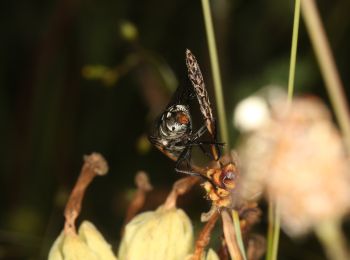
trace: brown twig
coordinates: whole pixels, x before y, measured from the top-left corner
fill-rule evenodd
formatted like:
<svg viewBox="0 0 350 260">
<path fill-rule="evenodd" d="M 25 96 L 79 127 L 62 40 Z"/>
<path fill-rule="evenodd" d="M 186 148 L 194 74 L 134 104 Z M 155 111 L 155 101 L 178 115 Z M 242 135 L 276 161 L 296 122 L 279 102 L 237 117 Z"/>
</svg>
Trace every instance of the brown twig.
<svg viewBox="0 0 350 260">
<path fill-rule="evenodd" d="M 79 216 L 81 209 L 82 200 L 84 196 L 86 189 L 96 175 L 105 175 L 108 171 L 108 165 L 106 161 L 101 154 L 97 153 L 91 153 L 93 154 L 84 157 L 84 163 L 82 167 L 81 172 L 67 202 L 64 214 L 66 222 L 65 220 L 64 233 L 76 233 L 75 224 L 75 219 Z"/>
<path fill-rule="evenodd" d="M 189 190 L 197 183 L 202 180 L 196 176 L 190 176 L 181 179 L 175 182 L 173 186 L 172 190 L 168 196 L 164 204 L 164 208 L 170 209 L 175 207 L 176 205 L 177 197 L 185 193 Z"/>
<path fill-rule="evenodd" d="M 209 243 L 210 239 L 210 236 L 215 225 L 218 219 L 219 215 L 218 211 L 216 211 L 216 213 L 211 216 L 211 217 L 202 230 L 199 235 L 195 245 L 195 250 L 193 255 L 192 260 L 200 260 L 202 256 L 205 249 Z"/>
<path fill-rule="evenodd" d="M 226 242 L 224 238 L 224 236 L 222 236 L 221 239 L 221 245 L 217 252 L 217 254 L 220 260 L 230 260 L 230 258 Z"/>
<path fill-rule="evenodd" d="M 146 193 L 152 190 L 153 188 L 149 181 L 149 179 L 146 173 L 142 171 L 140 171 L 136 174 L 135 179 L 135 183 L 137 187 L 137 190 L 133 198 L 128 207 L 122 231 L 123 232 L 125 226 L 140 210 L 143 206 L 146 198 Z"/>
<path fill-rule="evenodd" d="M 238 260 L 242 260 L 243 258 L 240 251 L 236 238 L 235 229 L 233 225 L 232 219 L 229 214 L 226 210 L 222 210 L 221 215 L 223 223 L 223 229 L 225 238 L 227 245 L 228 250 L 232 259 Z"/>
</svg>

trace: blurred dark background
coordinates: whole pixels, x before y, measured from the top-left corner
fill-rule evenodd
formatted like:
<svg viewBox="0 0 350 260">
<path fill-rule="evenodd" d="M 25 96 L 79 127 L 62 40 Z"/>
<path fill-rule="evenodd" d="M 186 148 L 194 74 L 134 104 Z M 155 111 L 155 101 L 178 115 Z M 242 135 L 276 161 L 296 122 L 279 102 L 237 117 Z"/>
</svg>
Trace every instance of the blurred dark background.
<svg viewBox="0 0 350 260">
<path fill-rule="evenodd" d="M 32 259 L 45 258 L 52 243 L 62 229 L 64 204 L 80 170 L 83 155 L 94 151 L 102 153 L 109 162 L 110 170 L 107 176 L 95 179 L 87 191 L 80 220 L 87 219 L 93 222 L 114 247 L 120 238 L 120 229 L 128 202 L 134 188 L 134 175 L 139 170 L 146 170 L 155 188 L 146 204 L 146 208 L 153 209 L 162 202 L 172 184 L 180 176 L 174 173 L 174 163 L 149 145 L 146 137 L 154 119 L 163 109 L 177 85 L 186 83 L 185 48 L 191 49 L 199 60 L 210 94 L 213 94 L 207 44 L 200 1 L 131 1 L 69 1 L 30 1 L 19 0 L 1 2 L 0 78 L 0 140 L 1 145 L 0 168 L 0 259 Z M 294 1 L 267 0 L 245 1 L 216 0 L 212 5 L 230 132 L 234 146 L 236 133 L 232 124 L 232 111 L 238 101 L 267 84 L 287 86 L 293 17 Z M 324 24 L 345 86 L 349 86 L 350 48 L 350 2 L 346 0 L 332 1 L 318 1 Z M 310 93 L 318 95 L 328 102 L 324 86 L 303 22 L 301 22 L 296 77 L 296 93 Z M 311 237 L 299 242 L 291 241 L 283 236 L 280 253 L 282 259 L 322 259 L 322 250 L 315 251 L 310 248 L 319 246 Z M 194 219 L 198 220 L 200 212 L 208 209 L 208 204 L 203 198 L 203 193 L 199 188 L 190 195 L 186 195 L 181 203 Z M 300 246 L 305 251 L 296 251 Z"/>
</svg>

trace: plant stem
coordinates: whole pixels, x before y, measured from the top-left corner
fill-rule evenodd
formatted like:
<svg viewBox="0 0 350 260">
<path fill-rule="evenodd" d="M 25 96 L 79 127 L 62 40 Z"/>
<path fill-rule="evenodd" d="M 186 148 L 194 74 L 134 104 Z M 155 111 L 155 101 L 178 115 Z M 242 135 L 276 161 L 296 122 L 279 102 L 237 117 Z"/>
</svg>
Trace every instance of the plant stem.
<svg viewBox="0 0 350 260">
<path fill-rule="evenodd" d="M 291 104 L 294 91 L 295 70 L 297 53 L 298 39 L 299 24 L 300 18 L 300 0 L 296 0 L 295 3 L 294 19 L 293 26 L 292 44 L 291 48 L 290 65 L 289 75 L 288 86 L 288 101 L 287 101 L 289 105 Z"/>
<path fill-rule="evenodd" d="M 206 224 L 199 234 L 197 240 L 195 244 L 195 249 L 193 255 L 192 260 L 198 260 L 202 259 L 203 254 L 210 241 L 211 235 L 212 232 L 219 217 L 219 213 L 216 211 L 211 217 Z"/>
<path fill-rule="evenodd" d="M 132 199 L 129 204 L 121 231 L 121 236 L 123 236 L 126 224 L 133 218 L 134 218 L 144 205 L 146 198 L 146 194 L 153 189 L 152 185 L 150 183 L 146 172 L 140 171 L 136 174 L 135 181 L 135 183 L 137 187 L 137 189 Z"/>
<path fill-rule="evenodd" d="M 232 223 L 232 219 L 229 213 L 225 210 L 224 209 L 221 213 L 222 220 L 223 226 L 224 238 L 225 236 L 226 243 L 231 259 L 238 260 L 243 260 L 242 252 L 240 250 L 239 246 L 237 242 L 236 229 Z"/>
<path fill-rule="evenodd" d="M 220 128 L 220 134 L 222 139 L 225 144 L 225 152 L 230 151 L 230 142 L 228 132 L 227 120 L 223 97 L 222 84 L 220 74 L 220 69 L 218 59 L 217 50 L 214 32 L 213 25 L 209 0 L 202 0 L 202 7 L 204 19 L 207 38 L 209 49 L 209 53 L 212 69 L 212 75 L 214 83 L 215 96 L 216 100 L 218 116 Z"/>
<path fill-rule="evenodd" d="M 272 259 L 271 256 L 272 256 L 273 232 L 273 225 L 274 227 L 273 220 L 273 216 L 274 212 L 273 205 L 270 200 L 268 206 L 268 222 L 267 239 L 267 250 L 265 259 L 267 260 Z"/>
<path fill-rule="evenodd" d="M 277 259 L 280 230 L 280 223 L 279 210 L 277 204 L 271 200 L 269 202 L 268 223 L 269 221 L 268 232 L 268 245 L 266 257 L 267 260 L 273 260 Z"/>
<path fill-rule="evenodd" d="M 101 176 L 107 174 L 108 170 L 108 165 L 106 161 L 102 155 L 98 153 L 93 153 L 87 156 L 84 156 L 84 163 L 77 181 L 70 195 L 65 208 L 64 214 L 65 218 L 65 222 L 64 229 L 65 234 L 76 234 L 75 221 L 79 215 L 82 207 L 82 201 L 84 197 L 86 189 L 92 181 L 96 176 Z"/>
<path fill-rule="evenodd" d="M 220 69 L 218 59 L 217 50 L 213 25 L 209 0 L 201 0 L 206 32 L 209 49 L 209 53 L 212 69 L 212 73 L 217 107 L 220 129 L 220 133 L 222 140 L 226 143 L 225 150 L 226 153 L 230 151 L 230 142 L 228 132 L 227 120 L 224 102 L 223 95 L 221 78 L 220 73 Z M 242 257 L 242 255 L 245 260 L 245 256 L 244 247 L 242 249 L 243 241 L 241 236 L 236 234 L 241 234 L 239 219 L 238 216 L 233 218 L 233 226 L 236 236 L 235 241 L 239 246 L 238 251 L 242 251 L 234 258 L 237 259 L 242 259 L 237 257 Z M 227 217 L 224 212 L 222 216 L 223 218 Z M 224 224 L 224 229 L 228 229 L 227 228 Z M 229 237 L 225 236 L 226 240 Z M 232 252 L 230 251 L 232 257 Z"/>
<path fill-rule="evenodd" d="M 275 208 L 274 212 L 275 216 L 275 220 L 273 236 L 273 245 L 272 249 L 273 254 L 272 255 L 272 259 L 277 259 L 278 251 L 279 240 L 280 232 L 280 218 L 278 205 L 276 205 Z"/>
<path fill-rule="evenodd" d="M 277 259 L 278 249 L 280 230 L 280 218 L 278 210 L 278 206 L 270 199 L 269 206 L 269 210 L 268 215 L 269 219 L 268 234 L 268 250 L 266 255 L 266 259 L 273 259 L 271 260 Z M 290 60 L 290 64 L 288 84 L 288 97 L 287 101 L 288 107 L 290 106 L 293 98 L 294 89 L 295 73 L 296 62 L 297 54 L 298 38 L 300 15 L 300 0 L 296 0 L 295 3 L 294 18 L 293 25 L 292 42 Z"/>
<path fill-rule="evenodd" d="M 350 119 L 348 105 L 345 96 L 342 83 L 339 75 L 336 66 L 325 32 L 314 0 L 305 0 L 301 2 L 301 7 L 302 13 L 310 39 L 312 43 L 320 68 L 334 111 L 342 132 L 348 152 L 350 154 Z"/>
<path fill-rule="evenodd" d="M 316 234 L 323 246 L 326 251 L 327 255 L 329 259 L 342 260 L 350 259 L 346 247 L 345 239 L 341 231 L 340 225 L 337 221 L 329 220 L 329 221 L 322 223 L 317 226 L 315 230 Z"/>
<path fill-rule="evenodd" d="M 245 260 L 247 259 L 246 255 L 243 241 L 240 226 L 240 224 L 238 212 L 236 210 L 232 210 L 232 217 L 235 229 L 237 243 L 240 249 L 243 259 Z"/>
</svg>

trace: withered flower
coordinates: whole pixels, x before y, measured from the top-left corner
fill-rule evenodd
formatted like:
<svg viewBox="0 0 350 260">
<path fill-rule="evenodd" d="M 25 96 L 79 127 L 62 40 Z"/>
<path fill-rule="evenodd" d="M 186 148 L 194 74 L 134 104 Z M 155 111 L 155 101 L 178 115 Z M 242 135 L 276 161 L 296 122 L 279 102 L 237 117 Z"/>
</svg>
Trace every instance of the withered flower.
<svg viewBox="0 0 350 260">
<path fill-rule="evenodd" d="M 311 97 L 293 99 L 291 106 L 287 108 L 283 102 L 274 102 L 271 111 L 271 117 L 260 128 L 249 134 L 239 152 L 243 168 L 242 172 L 245 177 L 245 196 L 251 196 L 265 190 L 268 198 L 274 200 L 279 208 L 283 227 L 290 235 L 299 235 L 306 232 L 325 221 L 332 220 L 338 220 L 348 212 L 350 203 L 350 187 L 349 162 L 341 136 L 331 119 L 330 113 L 326 107 L 319 99 Z"/>
<path fill-rule="evenodd" d="M 49 260 L 81 259 L 92 260 L 100 260 L 104 259 L 109 260 L 114 260 L 118 259 L 114 256 L 111 247 L 105 240 L 101 234 L 92 223 L 88 221 L 84 221 L 79 228 L 78 234 L 72 233 L 66 234 L 63 230 L 54 243 L 49 253 Z"/>
<path fill-rule="evenodd" d="M 119 249 L 118 258 L 123 260 L 128 259 L 160 260 L 167 259 L 185 259 L 192 252 L 193 246 L 193 229 L 192 224 L 189 218 L 183 210 L 176 208 L 176 200 L 178 195 L 182 194 L 188 190 L 190 186 L 194 185 L 198 180 L 187 177 L 175 183 L 172 191 L 164 204 L 154 211 L 145 212 L 137 215 L 125 226 L 124 234 Z"/>
<path fill-rule="evenodd" d="M 174 208 L 166 208 L 161 206 L 155 211 L 144 212 L 138 215 L 134 218 L 126 225 L 124 235 L 120 246 L 118 255 L 119 259 L 150 259 L 154 260 L 169 259 L 183 259 L 191 252 L 193 245 L 193 234 L 192 225 L 190 220 L 183 210 Z"/>
<path fill-rule="evenodd" d="M 93 179 L 99 175 L 105 175 L 108 170 L 108 165 L 104 158 L 99 153 L 93 153 L 90 155 L 84 157 L 84 163 L 80 175 L 67 203 L 65 211 L 65 225 L 63 230 L 54 243 L 50 250 L 48 258 L 50 260 L 78 260 L 82 259 L 91 260 L 117 260 L 113 253 L 111 247 L 92 223 L 85 221 L 81 224 L 78 233 L 76 232 L 75 221 L 81 210 L 83 197 L 86 189 Z"/>
</svg>

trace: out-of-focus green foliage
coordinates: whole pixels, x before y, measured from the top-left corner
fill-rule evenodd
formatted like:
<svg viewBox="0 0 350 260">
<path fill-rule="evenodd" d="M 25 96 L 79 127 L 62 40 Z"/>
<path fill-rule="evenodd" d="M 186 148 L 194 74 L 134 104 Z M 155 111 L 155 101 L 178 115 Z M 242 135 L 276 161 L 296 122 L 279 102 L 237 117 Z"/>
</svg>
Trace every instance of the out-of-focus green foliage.
<svg viewBox="0 0 350 260">
<path fill-rule="evenodd" d="M 23 1 L 4 1 L 1 6 L 0 75 L 0 141 L 1 145 L 0 170 L 1 211 L 0 216 L 0 258 L 23 259 L 45 258 L 50 246 L 62 228 L 63 218 L 63 204 L 58 202 L 72 186 L 80 168 L 82 155 L 97 151 L 105 156 L 110 166 L 110 176 L 97 181 L 89 188 L 85 199 L 81 219 L 86 216 L 99 226 L 106 239 L 114 245 L 120 239 L 119 232 L 128 202 L 125 196 L 133 186 L 134 173 L 139 170 L 147 170 L 155 187 L 163 191 L 179 176 L 174 173 L 174 164 L 154 149 L 149 149 L 143 140 L 156 116 L 165 106 L 171 93 L 178 84 L 187 84 L 184 54 L 186 48 L 191 49 L 199 60 L 210 94 L 213 94 L 209 60 L 200 1 L 125 1 Z M 294 2 L 274 0 L 264 1 L 235 1 L 221 0 L 212 2 L 215 28 L 222 73 L 228 120 L 232 118 L 233 107 L 239 100 L 266 85 L 287 85 Z M 318 2 L 327 33 L 345 86 L 349 86 L 350 38 L 349 0 L 329 1 L 322 0 Z M 327 101 L 320 74 L 304 26 L 301 22 L 296 70 L 296 93 L 310 93 L 319 95 Z M 311 255 L 310 250 L 295 250 L 295 245 L 282 236 L 280 256 L 289 259 L 310 259 L 321 255 Z M 206 210 L 205 202 L 195 207 L 189 198 L 182 206 L 198 220 L 198 212 Z M 154 209 L 164 193 L 160 192 L 146 202 L 146 207 Z M 309 239 L 305 248 L 315 247 L 315 242 Z M 230 133 L 233 137 L 236 131 L 231 127 Z"/>
</svg>

